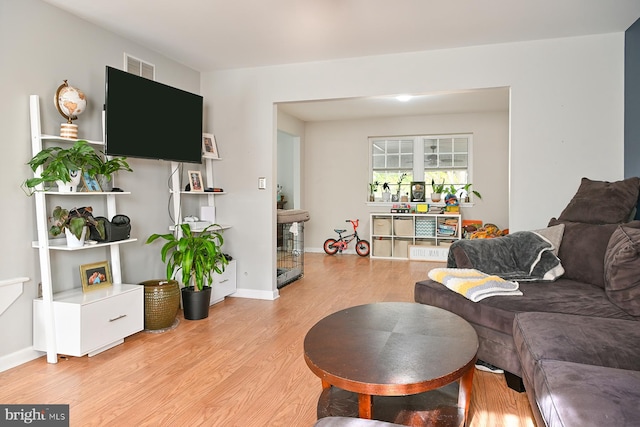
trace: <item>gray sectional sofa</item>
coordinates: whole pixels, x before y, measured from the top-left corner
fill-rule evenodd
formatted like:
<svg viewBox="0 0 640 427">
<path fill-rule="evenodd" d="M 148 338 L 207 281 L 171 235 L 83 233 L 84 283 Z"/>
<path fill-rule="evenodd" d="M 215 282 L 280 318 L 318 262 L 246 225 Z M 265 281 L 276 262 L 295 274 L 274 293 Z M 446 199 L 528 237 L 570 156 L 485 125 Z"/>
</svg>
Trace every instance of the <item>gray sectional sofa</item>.
<svg viewBox="0 0 640 427">
<path fill-rule="evenodd" d="M 640 221 L 630 221 L 634 216 L 640 190 L 640 177 L 612 183 L 584 178 L 577 193 L 558 218 L 550 221 L 549 226 L 565 224 L 557 254 L 566 273 L 553 282 L 519 282 L 519 288 L 523 295 L 494 296 L 474 302 L 433 280 L 419 281 L 415 286 L 415 301 L 443 308 L 460 315 L 472 324 L 478 333 L 480 344 L 478 358 L 505 370 L 508 384 L 516 390 L 524 385 L 538 426 L 640 426 Z M 465 260 L 454 243 L 450 249 L 449 267 L 475 268 L 474 265 L 459 265 Z"/>
</svg>

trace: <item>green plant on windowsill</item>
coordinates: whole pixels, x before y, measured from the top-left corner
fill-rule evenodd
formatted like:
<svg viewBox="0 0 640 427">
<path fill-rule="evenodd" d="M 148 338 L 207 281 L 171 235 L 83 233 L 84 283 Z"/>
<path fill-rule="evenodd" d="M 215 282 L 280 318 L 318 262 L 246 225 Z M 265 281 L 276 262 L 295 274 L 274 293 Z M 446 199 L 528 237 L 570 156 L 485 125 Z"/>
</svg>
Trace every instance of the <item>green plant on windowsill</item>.
<svg viewBox="0 0 640 427">
<path fill-rule="evenodd" d="M 470 193 L 474 195 L 476 197 L 481 200 L 482 198 L 481 194 L 478 191 L 472 190 L 469 188 L 473 185 L 470 183 L 463 185 L 462 189 L 465 195 L 465 198 L 468 199 Z"/>
<path fill-rule="evenodd" d="M 438 194 L 442 194 L 444 192 L 445 188 L 444 180 L 441 184 L 434 183 L 436 182 L 432 179 L 432 184 L 431 182 L 432 189 L 432 193 Z"/>
</svg>

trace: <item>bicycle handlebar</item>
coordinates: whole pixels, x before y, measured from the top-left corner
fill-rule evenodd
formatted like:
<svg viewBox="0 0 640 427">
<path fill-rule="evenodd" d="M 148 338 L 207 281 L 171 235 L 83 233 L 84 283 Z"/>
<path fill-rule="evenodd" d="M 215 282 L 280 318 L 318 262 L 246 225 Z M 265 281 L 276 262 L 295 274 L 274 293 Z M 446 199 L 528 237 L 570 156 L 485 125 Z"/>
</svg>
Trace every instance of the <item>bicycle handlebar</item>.
<svg viewBox="0 0 640 427">
<path fill-rule="evenodd" d="M 345 220 L 345 222 L 350 222 L 352 224 L 354 231 L 356 230 L 359 225 L 359 219 L 355 219 L 357 220 Z"/>
</svg>

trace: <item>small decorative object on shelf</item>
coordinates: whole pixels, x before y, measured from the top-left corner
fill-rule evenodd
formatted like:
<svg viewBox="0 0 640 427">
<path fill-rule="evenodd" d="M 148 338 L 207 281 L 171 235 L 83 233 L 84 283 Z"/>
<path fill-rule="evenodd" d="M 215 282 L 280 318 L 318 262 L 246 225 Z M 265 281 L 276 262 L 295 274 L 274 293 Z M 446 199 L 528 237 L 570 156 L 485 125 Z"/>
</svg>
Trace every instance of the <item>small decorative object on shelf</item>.
<svg viewBox="0 0 640 427">
<path fill-rule="evenodd" d="M 56 107 L 59 112 L 68 122 L 61 124 L 60 136 L 64 138 L 76 139 L 78 135 L 78 126 L 72 123 L 72 120 L 76 120 L 78 115 L 85 111 L 87 103 L 86 97 L 83 92 L 78 89 L 68 85 L 67 80 L 64 80 L 63 84 L 59 86 L 55 93 L 54 102 Z"/>
<path fill-rule="evenodd" d="M 203 153 L 202 157 L 212 159 L 219 159 L 219 154 L 217 145 L 214 134 L 208 133 L 203 133 Z"/>
<path fill-rule="evenodd" d="M 425 181 L 415 181 L 411 183 L 411 195 L 410 202 L 425 202 Z"/>
<path fill-rule="evenodd" d="M 87 292 L 103 288 L 112 286 L 112 278 L 108 262 L 105 261 L 95 263 L 82 265 L 80 267 L 81 279 L 83 288 L 83 292 Z"/>
</svg>

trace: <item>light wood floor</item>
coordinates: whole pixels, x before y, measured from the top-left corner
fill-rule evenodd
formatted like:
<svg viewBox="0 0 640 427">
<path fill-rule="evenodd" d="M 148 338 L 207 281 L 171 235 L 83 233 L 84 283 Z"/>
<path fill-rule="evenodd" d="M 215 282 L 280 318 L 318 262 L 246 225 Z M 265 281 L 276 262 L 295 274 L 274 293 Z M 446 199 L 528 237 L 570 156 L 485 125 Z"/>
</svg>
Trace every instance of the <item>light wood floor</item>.
<svg viewBox="0 0 640 427">
<path fill-rule="evenodd" d="M 58 364 L 47 364 L 44 357 L 0 373 L 0 403 L 69 403 L 71 426 L 262 426 L 312 426 L 316 419 L 316 404 L 321 388 L 320 380 L 311 373 L 303 360 L 303 339 L 309 328 L 326 315 L 350 306 L 381 301 L 413 301 L 413 283 L 427 277 L 428 269 L 442 264 L 402 261 L 371 260 L 353 255 L 306 254 L 303 278 L 283 288 L 279 300 L 269 301 L 229 298 L 211 307 L 208 319 L 200 321 L 180 320 L 178 327 L 166 333 L 141 332 L 125 340 L 123 344 L 94 357 L 60 359 Z M 470 427 L 535 427 L 526 397 L 507 388 L 503 376 L 477 371 L 474 377 Z"/>
</svg>

